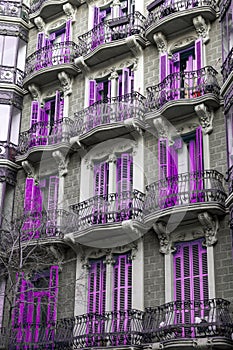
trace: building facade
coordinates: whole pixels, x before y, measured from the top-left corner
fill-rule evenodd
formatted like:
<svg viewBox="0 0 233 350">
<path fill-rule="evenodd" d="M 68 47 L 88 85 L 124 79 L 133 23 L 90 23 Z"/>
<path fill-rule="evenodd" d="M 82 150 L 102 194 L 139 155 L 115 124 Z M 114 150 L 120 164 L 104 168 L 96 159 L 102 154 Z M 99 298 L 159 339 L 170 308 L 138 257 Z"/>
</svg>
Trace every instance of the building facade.
<svg viewBox="0 0 233 350">
<path fill-rule="evenodd" d="M 2 118 L 0 163 L 1 225 L 0 324 L 2 335 L 2 347 L 8 349 L 59 349 L 116 347 L 187 349 L 198 348 L 229 349 L 233 347 L 232 295 L 233 291 L 232 230 L 232 105 L 232 1 L 162 1 L 116 0 L 60 1 L 45 0 L 28 3 L 3 1 L 0 8 L 2 57 L 0 86 Z"/>
</svg>

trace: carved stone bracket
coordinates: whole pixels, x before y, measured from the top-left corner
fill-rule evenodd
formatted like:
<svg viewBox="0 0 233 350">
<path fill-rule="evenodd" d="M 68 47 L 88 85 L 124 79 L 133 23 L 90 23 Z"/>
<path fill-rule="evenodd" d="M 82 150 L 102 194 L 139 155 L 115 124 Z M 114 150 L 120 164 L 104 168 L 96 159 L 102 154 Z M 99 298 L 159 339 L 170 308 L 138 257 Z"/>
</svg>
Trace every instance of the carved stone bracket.
<svg viewBox="0 0 233 350">
<path fill-rule="evenodd" d="M 162 32 L 157 32 L 159 33 L 154 34 L 153 38 L 155 43 L 157 46 L 159 52 L 162 53 L 167 51 L 167 42 L 166 38 Z"/>
<path fill-rule="evenodd" d="M 54 151 L 52 154 L 52 155 L 56 162 L 58 166 L 59 176 L 61 177 L 67 175 L 68 171 L 69 157 L 67 157 L 60 151 Z"/>
<path fill-rule="evenodd" d="M 74 20 L 75 18 L 75 10 L 73 6 L 69 3 L 67 3 L 63 5 L 63 10 L 68 19 Z"/>
<path fill-rule="evenodd" d="M 129 36 L 131 37 L 126 38 L 126 43 L 128 47 L 132 53 L 135 57 L 136 58 L 141 54 L 142 50 L 141 46 L 137 43 L 136 38 L 133 36 Z"/>
<path fill-rule="evenodd" d="M 17 173 L 14 171 L 10 169 L 4 167 L 0 167 L 0 182 L 5 182 L 13 186 L 17 185 L 16 184 L 16 179 Z"/>
<path fill-rule="evenodd" d="M 34 178 L 35 182 L 38 182 L 38 180 L 35 168 L 34 167 L 28 160 L 22 162 L 22 166 L 27 176 L 27 177 Z"/>
<path fill-rule="evenodd" d="M 130 118 L 126 120 L 125 119 L 124 124 L 129 130 L 133 128 L 133 129 L 137 131 L 138 134 L 141 135 L 143 134 L 142 130 L 136 123 L 134 118 Z"/>
<path fill-rule="evenodd" d="M 73 81 L 68 74 L 63 71 L 58 74 L 58 78 L 60 81 L 62 89 L 64 93 L 64 96 L 68 96 L 68 95 L 72 94 L 72 85 Z"/>
<path fill-rule="evenodd" d="M 217 215 L 213 216 L 208 213 L 209 212 L 205 212 L 198 214 L 199 223 L 200 222 L 204 229 L 205 239 L 205 244 L 208 248 L 209 247 L 213 245 L 217 242 L 217 234 L 219 227 L 219 221 Z"/>
<path fill-rule="evenodd" d="M 81 70 L 83 74 L 86 74 L 90 72 L 90 68 L 88 67 L 84 61 L 84 60 L 83 56 L 81 56 L 75 59 L 75 65 Z"/>
<path fill-rule="evenodd" d="M 211 133 L 213 129 L 213 124 L 212 126 L 214 115 L 214 114 L 213 110 L 209 111 L 206 106 L 202 103 L 194 107 L 197 114 L 199 118 L 200 124 L 205 134 L 209 134 Z"/>
<path fill-rule="evenodd" d="M 159 221 L 153 225 L 153 228 L 159 239 L 160 243 L 160 249 L 159 251 L 163 254 L 169 254 L 175 251 L 175 249 L 172 244 L 172 240 L 171 239 L 170 234 L 167 230 L 166 224 L 161 221 Z"/>
<path fill-rule="evenodd" d="M 36 17 L 34 20 L 34 22 L 39 32 L 40 31 L 45 31 L 45 24 L 44 20 L 40 17 Z"/>
<path fill-rule="evenodd" d="M 193 23 L 195 27 L 197 33 L 199 37 L 203 38 L 203 42 L 206 44 L 209 40 L 209 38 L 210 24 L 205 22 L 205 19 L 200 15 L 194 18 L 193 19 Z"/>
<path fill-rule="evenodd" d="M 165 138 L 168 137 L 169 130 L 168 129 L 168 125 L 165 124 L 164 120 L 160 117 L 155 119 L 154 119 L 153 123 L 156 130 L 158 134 L 159 139 L 160 138 L 164 138 L 163 137 Z"/>
<path fill-rule="evenodd" d="M 28 89 L 31 95 L 33 100 L 39 100 L 41 97 L 41 93 L 38 86 L 35 84 L 30 84 L 28 87 Z"/>
</svg>

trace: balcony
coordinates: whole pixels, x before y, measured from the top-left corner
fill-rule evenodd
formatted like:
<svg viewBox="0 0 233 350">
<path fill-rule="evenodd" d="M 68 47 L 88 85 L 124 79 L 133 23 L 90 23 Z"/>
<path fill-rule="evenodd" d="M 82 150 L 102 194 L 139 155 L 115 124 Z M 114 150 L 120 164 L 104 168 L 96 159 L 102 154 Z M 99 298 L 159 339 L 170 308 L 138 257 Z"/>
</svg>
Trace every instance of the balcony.
<svg viewBox="0 0 233 350">
<path fill-rule="evenodd" d="M 31 4 L 30 11 L 30 19 L 32 19 L 38 16 L 40 16 L 45 20 L 46 20 L 53 16 L 63 12 L 63 5 L 67 3 L 67 0 L 58 0 L 60 1 L 52 0 L 33 0 Z M 81 0 L 69 0 L 68 2 L 75 7 L 80 6 L 81 4 Z"/>
<path fill-rule="evenodd" d="M 148 112 L 146 115 L 146 121 L 160 116 L 161 114 L 169 120 L 172 120 L 183 115 L 194 113 L 194 106 L 204 102 L 208 107 L 217 108 L 219 105 L 219 96 L 220 88 L 216 78 L 217 72 L 212 66 L 207 66 L 195 71 L 185 72 L 178 72 L 167 76 L 162 82 L 157 85 L 147 88 L 147 102 Z"/>
<path fill-rule="evenodd" d="M 144 38 L 144 24 L 145 18 L 140 12 L 135 12 L 134 14 L 130 14 L 126 16 L 117 18 L 102 22 L 86 33 L 78 37 L 79 43 L 78 42 L 79 50 L 79 56 L 84 56 L 85 64 L 90 67 L 102 63 L 111 59 L 130 52 L 130 48 L 133 43 L 129 42 L 128 38 L 134 35 L 137 43 L 144 47 L 146 42 Z"/>
<path fill-rule="evenodd" d="M 72 131 L 73 121 L 68 118 L 64 118 L 54 123 L 40 122 L 36 123 L 28 130 L 20 133 L 19 138 L 19 142 L 17 156 L 17 161 L 21 161 L 27 158 L 32 161 L 39 161 L 43 153 L 43 157 L 51 157 L 51 152 L 61 148 L 69 149 L 71 132 Z"/>
<path fill-rule="evenodd" d="M 225 201 L 227 196 L 223 186 L 223 175 L 215 170 L 206 170 L 192 173 L 182 173 L 173 177 L 169 177 L 151 184 L 147 188 L 147 192 L 145 198 L 145 203 L 143 212 L 145 223 L 149 224 L 160 218 L 161 219 L 168 220 L 171 215 L 180 217 L 181 213 L 184 220 L 193 219 L 197 217 L 197 213 L 207 210 L 213 214 L 221 215 L 225 215 Z"/>
<path fill-rule="evenodd" d="M 208 21 L 212 21 L 216 18 L 217 8 L 216 1 L 212 0 L 189 0 L 167 1 L 165 2 L 157 0 L 159 1 L 153 1 L 148 7 L 150 12 L 146 20 L 145 25 L 145 36 L 149 41 L 153 42 L 153 36 L 155 33 L 162 32 L 166 36 L 172 35 L 174 32 L 178 32 L 193 27 L 194 29 L 193 20 L 194 18 L 201 15 L 204 19 Z"/>
<path fill-rule="evenodd" d="M 64 71 L 72 75 L 76 75 L 81 71 L 74 65 L 74 60 L 77 54 L 78 46 L 73 42 L 62 42 L 47 46 L 35 52 L 29 56 L 26 60 L 25 76 L 24 83 L 24 87 L 27 88 L 29 84 L 34 83 L 43 85 L 46 76 L 46 81 L 51 81 L 57 79 L 58 72 Z"/>
<path fill-rule="evenodd" d="M 136 189 L 131 191 L 125 191 L 119 194 L 116 193 L 112 193 L 106 196 L 95 196 L 77 204 L 70 206 L 75 215 L 71 219 L 70 226 L 72 226 L 73 235 L 73 239 L 79 243 L 88 245 L 89 242 L 92 242 L 93 246 L 107 247 L 108 245 L 113 246 L 120 242 L 124 246 L 126 240 L 128 244 L 128 238 L 124 231 L 122 223 L 126 221 L 134 222 L 137 227 L 143 230 L 144 229 L 142 213 L 143 212 L 144 194 Z M 132 232 L 130 237 L 132 241 L 138 238 L 137 232 Z"/>
<path fill-rule="evenodd" d="M 0 159 L 4 159 L 9 160 L 14 162 L 15 161 L 15 157 L 17 153 L 17 145 L 14 144 L 10 142 L 4 141 L 0 141 Z"/>
<path fill-rule="evenodd" d="M 227 181 L 228 185 L 228 192 L 229 194 L 226 201 L 226 205 L 227 207 L 231 207 L 233 203 L 233 164 L 228 170 L 226 175 L 226 179 L 225 180 Z"/>
<path fill-rule="evenodd" d="M 20 18 L 24 20 L 25 22 L 29 22 L 29 8 L 24 4 L 23 4 L 21 0 L 17 1 L 11 1 L 1 0 L 0 3 L 0 16 L 7 16 L 16 18 Z"/>
<path fill-rule="evenodd" d="M 128 132 L 130 126 L 134 127 L 138 126 L 145 129 L 144 121 L 145 105 L 145 97 L 136 91 L 125 95 L 111 98 L 112 99 L 105 98 L 101 101 L 95 103 L 89 107 L 79 112 L 75 113 L 74 118 L 74 124 L 72 127 L 72 136 L 78 136 L 79 140 L 86 145 L 94 144 L 102 140 L 102 141 L 123 135 Z"/>
<path fill-rule="evenodd" d="M 7 84 L 14 84 L 21 88 L 23 87 L 24 72 L 19 69 L 14 67 L 0 66 L 0 83 Z"/>
<path fill-rule="evenodd" d="M 177 346 L 183 346 L 187 349 L 193 349 L 194 343 L 198 339 L 202 339 L 202 345 L 206 345 L 205 348 L 211 343 L 214 349 L 232 349 L 233 342 L 232 337 L 233 328 L 231 315 L 229 309 L 230 302 L 223 299 L 212 299 L 201 301 L 180 301 L 172 302 L 153 308 L 148 308 L 145 312 L 133 309 L 123 311 L 105 312 L 100 314 L 94 313 L 85 314 L 68 319 L 63 319 L 59 320 L 55 323 L 45 325 L 35 324 L 26 324 L 19 328 L 15 328 L 10 331 L 9 340 L 12 349 L 27 348 L 33 349 L 44 348 L 48 349 L 89 348 L 118 347 L 116 348 L 135 347 L 140 347 L 148 344 L 157 343 L 155 348 L 168 348 L 177 349 Z M 37 333 L 37 342 L 33 339 Z"/>
</svg>

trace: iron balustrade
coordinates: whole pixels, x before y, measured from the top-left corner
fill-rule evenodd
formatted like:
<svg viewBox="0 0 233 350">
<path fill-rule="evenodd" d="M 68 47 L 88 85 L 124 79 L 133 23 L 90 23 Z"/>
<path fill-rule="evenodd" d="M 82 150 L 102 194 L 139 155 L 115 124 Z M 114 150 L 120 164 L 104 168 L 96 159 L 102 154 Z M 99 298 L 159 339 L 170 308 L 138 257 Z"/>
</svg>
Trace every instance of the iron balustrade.
<svg viewBox="0 0 233 350">
<path fill-rule="evenodd" d="M 78 47 L 79 45 L 78 54 L 79 56 L 85 55 L 93 51 L 97 47 L 102 44 L 129 37 L 129 36 L 137 34 L 144 35 L 144 27 L 145 17 L 141 13 L 137 11 L 129 15 L 108 20 L 102 22 L 86 33 L 78 37 Z"/>
<path fill-rule="evenodd" d="M 13 67 L 3 66 L 1 64 L 0 69 L 0 82 L 3 83 L 9 83 L 19 85 L 17 86 L 22 87 L 23 86 L 24 72 L 17 68 Z"/>
<path fill-rule="evenodd" d="M 85 109 L 74 114 L 74 125 L 72 128 L 74 136 L 81 135 L 86 133 L 97 126 L 115 123 L 124 121 L 131 118 L 136 119 L 140 121 L 144 121 L 145 103 L 145 97 L 137 92 L 133 92 L 121 96 L 109 98 L 105 98 L 101 101 L 99 101 L 86 108 Z"/>
<path fill-rule="evenodd" d="M 5 16 L 22 18 L 23 19 L 27 22 L 29 21 L 29 10 L 28 8 L 21 0 L 17 1 L 9 1 L 1 0 L 0 3 L 0 16 Z"/>
<path fill-rule="evenodd" d="M 222 68 L 221 72 L 223 76 L 223 81 L 225 82 L 230 74 L 233 70 L 233 47 L 232 47 L 222 66 Z"/>
<path fill-rule="evenodd" d="M 78 52 L 78 47 L 75 43 L 70 41 L 65 42 L 51 44 L 40 49 L 35 52 L 26 58 L 26 64 L 25 72 L 26 76 L 28 76 L 44 68 L 55 66 L 62 64 L 68 64 L 73 63 L 76 56 L 77 50 Z"/>
<path fill-rule="evenodd" d="M 13 161 L 15 161 L 15 157 L 17 153 L 17 145 L 13 144 L 15 143 L 4 141 L 0 141 L 0 159 L 7 159 Z"/>
<path fill-rule="evenodd" d="M 162 82 L 157 85 L 153 86 L 147 88 L 147 105 L 148 109 L 157 109 L 161 107 L 168 102 L 180 99 L 191 99 L 211 93 L 219 96 L 220 88 L 216 78 L 217 72 L 212 66 L 207 66 L 195 71 L 185 72 L 179 72 L 168 75 Z"/>
<path fill-rule="evenodd" d="M 212 0 L 185 0 L 175 1 L 175 2 L 170 0 L 170 1 L 163 2 L 160 6 L 155 6 L 155 7 L 149 14 L 145 22 L 145 27 L 146 29 L 152 25 L 163 19 L 169 15 L 175 13 L 199 7 L 201 12 L 202 11 L 202 7 L 210 7 L 215 10 L 217 9 L 216 1 Z"/>
<path fill-rule="evenodd" d="M 69 118 L 63 118 L 59 120 L 52 123 L 48 122 L 40 122 L 33 124 L 31 128 L 28 130 L 20 133 L 19 137 L 18 154 L 24 154 L 30 149 L 37 146 L 43 146 L 56 144 L 62 142 L 69 142 L 73 125 L 73 121 Z"/>
<path fill-rule="evenodd" d="M 213 337 L 220 336 L 232 340 L 233 324 L 229 309 L 230 302 L 219 298 L 217 299 L 209 299 L 201 301 L 197 300 L 193 301 L 188 300 L 171 302 L 155 308 L 150 308 L 146 309 L 144 316 L 143 328 L 144 332 L 144 342 L 146 343 L 167 341 L 168 340 L 194 338 Z"/>
<path fill-rule="evenodd" d="M 136 189 L 131 191 L 124 191 L 120 193 L 112 193 L 105 196 L 98 195 L 77 204 L 71 206 L 71 208 L 76 215 L 72 219 L 74 220 L 72 225 L 73 225 L 75 231 L 80 231 L 94 225 L 121 222 L 125 220 L 133 219 L 142 220 L 142 215 L 144 199 L 144 194 Z"/>
<path fill-rule="evenodd" d="M 198 171 L 191 173 L 182 173 L 172 177 L 166 177 L 166 178 L 153 183 L 147 186 L 147 191 L 145 196 L 145 200 L 143 214 L 145 215 L 167 208 L 175 206 L 187 205 L 192 203 L 211 202 L 216 202 L 222 205 L 224 205 L 227 196 L 223 186 L 223 175 L 215 170 L 206 170 L 202 171 Z"/>
<path fill-rule="evenodd" d="M 215 299 L 208 299 L 201 301 L 197 300 L 193 301 L 188 300 L 171 302 L 154 308 L 148 308 L 144 311 L 132 309 L 130 310 L 106 312 L 100 314 L 96 313 L 89 313 L 71 318 L 63 319 L 46 324 L 24 324 L 19 327 L 12 328 L 8 334 L 11 349 L 34 349 L 43 348 L 46 344 L 46 348 L 59 350 L 75 348 L 99 348 L 111 346 L 141 345 L 156 342 L 162 342 L 186 339 L 220 337 L 232 341 L 233 323 L 229 308 L 230 302 L 220 298 Z"/>
</svg>

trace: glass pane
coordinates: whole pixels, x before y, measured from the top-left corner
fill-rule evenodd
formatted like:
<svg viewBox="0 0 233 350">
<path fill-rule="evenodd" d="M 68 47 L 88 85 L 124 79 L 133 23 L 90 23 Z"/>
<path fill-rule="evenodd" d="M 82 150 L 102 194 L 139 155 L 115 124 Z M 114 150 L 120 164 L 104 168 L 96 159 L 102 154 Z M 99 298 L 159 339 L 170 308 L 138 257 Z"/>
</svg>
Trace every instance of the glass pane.
<svg viewBox="0 0 233 350">
<path fill-rule="evenodd" d="M 17 41 L 18 39 L 15 37 L 6 36 L 5 39 L 3 55 L 3 60 L 2 64 L 6 66 L 10 66 L 12 67 L 14 66 L 16 61 L 16 57 Z"/>
</svg>

